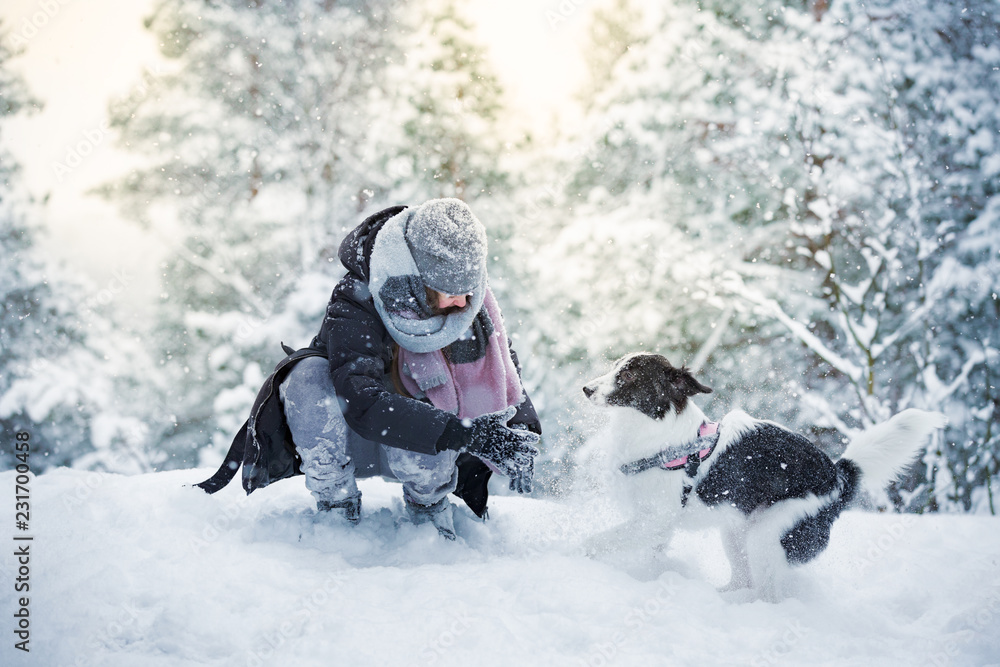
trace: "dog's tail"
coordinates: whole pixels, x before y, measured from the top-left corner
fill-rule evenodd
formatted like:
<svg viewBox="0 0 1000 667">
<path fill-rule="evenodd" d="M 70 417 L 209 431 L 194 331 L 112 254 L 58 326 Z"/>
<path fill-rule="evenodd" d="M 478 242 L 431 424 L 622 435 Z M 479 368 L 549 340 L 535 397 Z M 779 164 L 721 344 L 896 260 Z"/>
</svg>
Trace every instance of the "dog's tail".
<svg viewBox="0 0 1000 667">
<path fill-rule="evenodd" d="M 898 474 L 914 461 L 918 453 L 924 448 L 933 432 L 944 427 L 948 419 L 941 413 L 908 408 L 884 422 L 867 429 L 852 440 L 836 465 L 840 474 L 855 477 L 853 487 L 858 482 L 867 489 L 877 491 L 896 478 Z M 857 468 L 856 475 L 850 474 L 850 464 Z"/>
</svg>

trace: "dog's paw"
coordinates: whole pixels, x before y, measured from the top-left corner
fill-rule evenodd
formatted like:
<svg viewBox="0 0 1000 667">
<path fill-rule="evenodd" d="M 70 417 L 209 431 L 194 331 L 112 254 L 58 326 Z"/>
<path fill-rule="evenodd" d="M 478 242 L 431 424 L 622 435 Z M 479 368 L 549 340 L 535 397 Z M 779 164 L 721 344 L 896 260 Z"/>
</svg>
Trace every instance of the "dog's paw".
<svg viewBox="0 0 1000 667">
<path fill-rule="evenodd" d="M 743 591 L 750 590 L 750 587 L 748 583 L 734 579 L 725 585 L 716 589 L 720 593 L 730 593 L 738 591 Z"/>
<path fill-rule="evenodd" d="M 722 599 L 728 603 L 735 604 L 747 604 L 759 601 L 761 598 L 758 591 L 747 587 L 742 587 L 731 589 L 727 586 L 717 589 Z"/>
</svg>

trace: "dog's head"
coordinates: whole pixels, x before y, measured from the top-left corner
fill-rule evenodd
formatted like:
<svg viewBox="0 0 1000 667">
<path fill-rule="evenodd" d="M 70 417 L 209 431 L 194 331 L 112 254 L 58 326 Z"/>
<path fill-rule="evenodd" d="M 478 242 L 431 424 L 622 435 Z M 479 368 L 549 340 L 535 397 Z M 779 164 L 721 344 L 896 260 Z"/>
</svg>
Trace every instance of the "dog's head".
<svg viewBox="0 0 1000 667">
<path fill-rule="evenodd" d="M 647 353 L 636 353 L 622 358 L 609 373 L 594 380 L 583 387 L 584 393 L 594 404 L 632 408 L 655 420 L 662 420 L 670 411 L 678 415 L 686 408 L 689 397 L 702 393 L 711 393 L 712 389 L 698 382 L 686 367 L 676 368 L 662 355 Z"/>
</svg>

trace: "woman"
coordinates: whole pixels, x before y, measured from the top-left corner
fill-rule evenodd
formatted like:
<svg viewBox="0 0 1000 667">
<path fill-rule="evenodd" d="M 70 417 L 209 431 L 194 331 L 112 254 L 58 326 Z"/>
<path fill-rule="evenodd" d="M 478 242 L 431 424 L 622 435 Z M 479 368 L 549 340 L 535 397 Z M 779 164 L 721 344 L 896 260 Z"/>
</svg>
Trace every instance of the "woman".
<svg viewBox="0 0 1000 667">
<path fill-rule="evenodd" d="M 455 539 L 449 492 L 461 496 L 479 517 L 486 514 L 486 485 L 492 469 L 509 476 L 512 490 L 529 491 L 540 430 L 538 418 L 521 385 L 515 356 L 510 348 L 499 309 L 486 281 L 486 230 L 466 204 L 456 199 L 437 199 L 415 208 L 393 207 L 370 216 L 345 238 L 338 254 L 348 272 L 334 289 L 321 329 L 308 348 L 289 353 L 264 385 L 248 421 L 216 476 L 200 485 L 211 493 L 227 483 L 242 459 L 246 492 L 301 471 L 320 511 L 339 510 L 354 524 L 361 518 L 361 497 L 355 478 L 382 475 L 401 480 L 408 514 L 415 523 L 430 522 L 448 539 Z"/>
</svg>

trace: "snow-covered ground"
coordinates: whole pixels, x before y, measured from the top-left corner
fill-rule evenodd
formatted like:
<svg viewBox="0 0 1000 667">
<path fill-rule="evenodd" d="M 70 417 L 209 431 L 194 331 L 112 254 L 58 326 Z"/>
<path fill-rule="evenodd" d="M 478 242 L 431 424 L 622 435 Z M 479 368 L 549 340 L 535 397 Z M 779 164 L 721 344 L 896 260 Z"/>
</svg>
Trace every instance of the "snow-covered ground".
<svg viewBox="0 0 1000 667">
<path fill-rule="evenodd" d="M 1000 519 L 980 516 L 906 516 L 847 512 L 835 526 L 831 546 L 818 560 L 795 571 L 794 595 L 778 603 L 748 602 L 715 590 L 729 578 L 716 534 L 681 533 L 665 556 L 599 562 L 582 556 L 581 541 L 608 517 L 576 502 L 513 497 L 491 499 L 491 521 L 479 524 L 464 508 L 457 513 L 458 543 L 445 542 L 431 527 L 403 523 L 399 486 L 377 480 L 363 481 L 364 522 L 354 529 L 331 517 L 318 517 L 301 479 L 283 481 L 246 497 L 235 483 L 213 497 L 187 485 L 205 478 L 211 470 L 183 471 L 136 476 L 101 475 L 61 469 L 33 478 L 30 575 L 31 653 L 16 651 L 11 631 L 16 602 L 12 581 L 17 567 L 10 535 L 3 549 L 3 665 L 61 666 L 286 665 L 293 666 L 420 665 L 1000 665 Z M 10 499 L 14 494 L 14 472 L 0 473 L 0 487 Z M 13 527 L 13 502 L 7 502 L 2 521 Z"/>
</svg>

